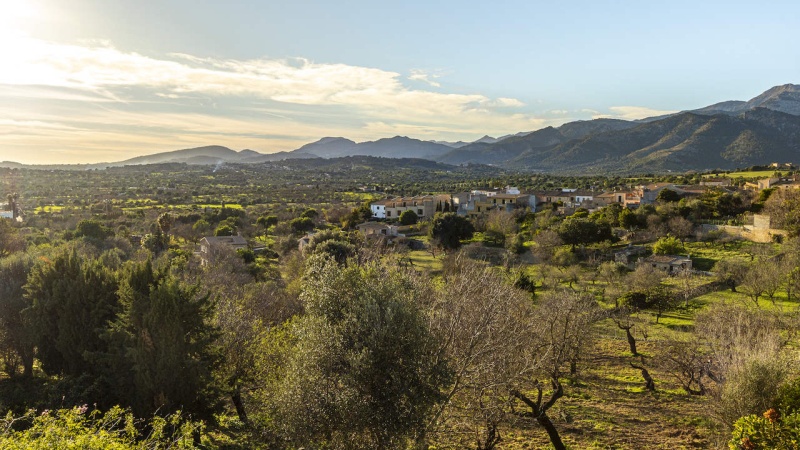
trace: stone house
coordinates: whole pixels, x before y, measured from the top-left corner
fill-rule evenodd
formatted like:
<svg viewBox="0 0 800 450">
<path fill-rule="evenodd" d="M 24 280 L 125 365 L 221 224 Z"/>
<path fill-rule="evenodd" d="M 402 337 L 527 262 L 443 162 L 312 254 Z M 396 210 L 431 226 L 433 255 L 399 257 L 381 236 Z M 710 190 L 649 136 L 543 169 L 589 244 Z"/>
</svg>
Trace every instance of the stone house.
<svg viewBox="0 0 800 450">
<path fill-rule="evenodd" d="M 199 243 L 199 250 L 197 253 L 201 259 L 201 264 L 205 265 L 213 261 L 215 257 L 219 252 L 219 248 L 229 248 L 235 250 L 248 248 L 248 243 L 242 236 L 239 235 L 235 236 L 211 236 L 203 237 Z"/>
<path fill-rule="evenodd" d="M 690 257 L 686 257 L 673 255 L 653 255 L 648 257 L 639 259 L 639 264 L 649 264 L 653 267 L 671 274 L 677 273 L 683 271 L 692 269 L 692 261 Z"/>
</svg>

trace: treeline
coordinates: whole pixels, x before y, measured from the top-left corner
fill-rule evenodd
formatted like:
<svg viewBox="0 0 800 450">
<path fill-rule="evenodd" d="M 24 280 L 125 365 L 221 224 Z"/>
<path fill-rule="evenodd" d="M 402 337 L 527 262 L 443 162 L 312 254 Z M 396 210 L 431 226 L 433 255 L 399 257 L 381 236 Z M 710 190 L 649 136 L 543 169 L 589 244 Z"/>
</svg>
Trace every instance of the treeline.
<svg viewBox="0 0 800 450">
<path fill-rule="evenodd" d="M 127 254 L 117 249 L 103 250 L 83 240 L 55 248 L 34 248 L 0 259 L 0 344 L 7 381 L 3 382 L 0 409 L 18 412 L 85 405 L 107 412 L 119 405 L 141 418 L 177 413 L 218 428 L 220 413 L 234 410 L 243 431 L 237 445 L 282 448 L 401 448 L 439 442 L 470 444 L 478 431 L 487 449 L 499 442 L 498 428 L 513 418 L 508 396 L 511 391 L 519 408 L 531 411 L 531 419 L 545 426 L 558 447 L 560 438 L 546 411 L 563 395 L 562 376 L 566 367 L 577 362 L 591 337 L 572 328 L 575 323 L 591 324 L 604 316 L 595 301 L 581 294 L 557 290 L 533 302 L 529 294 L 510 285 L 510 276 L 460 256 L 449 257 L 440 283 L 398 265 L 397 260 L 348 243 L 346 234 L 320 233 L 304 256 L 283 281 L 255 282 L 240 256 L 231 252 L 203 268 L 193 260 L 140 250 Z"/>
</svg>

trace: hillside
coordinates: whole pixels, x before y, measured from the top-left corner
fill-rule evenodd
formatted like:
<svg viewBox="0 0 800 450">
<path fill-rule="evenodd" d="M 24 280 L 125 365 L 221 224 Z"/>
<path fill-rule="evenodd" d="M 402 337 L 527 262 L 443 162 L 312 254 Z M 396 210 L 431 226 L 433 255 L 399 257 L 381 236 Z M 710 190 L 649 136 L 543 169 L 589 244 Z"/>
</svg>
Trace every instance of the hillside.
<svg viewBox="0 0 800 450">
<path fill-rule="evenodd" d="M 800 158 L 800 117 L 760 108 L 736 116 L 720 115 L 708 116 L 691 113 L 684 113 L 654 122 L 646 123 L 628 129 L 592 134 L 551 147 L 528 149 L 506 164 L 547 171 L 562 171 L 567 172 L 593 170 L 613 172 L 654 172 L 717 169 L 729 169 L 774 161 L 793 162 Z"/>
<path fill-rule="evenodd" d="M 325 158 L 333 158 L 347 156 L 368 156 L 434 159 L 452 150 L 451 146 L 444 144 L 419 140 L 401 136 L 359 143 L 340 137 L 327 137 L 313 143 L 307 144 L 290 153 L 295 154 L 312 155 Z"/>
</svg>

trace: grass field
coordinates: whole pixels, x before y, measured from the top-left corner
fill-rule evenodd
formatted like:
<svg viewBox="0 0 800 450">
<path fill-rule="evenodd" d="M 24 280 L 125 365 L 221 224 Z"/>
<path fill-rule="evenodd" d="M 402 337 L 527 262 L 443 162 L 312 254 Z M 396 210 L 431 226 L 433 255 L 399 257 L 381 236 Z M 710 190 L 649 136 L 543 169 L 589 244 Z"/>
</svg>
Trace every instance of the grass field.
<svg viewBox="0 0 800 450">
<path fill-rule="evenodd" d="M 50 205 L 46 205 L 44 206 L 40 206 L 34 209 L 34 213 L 37 214 L 44 212 L 45 213 L 56 213 L 61 212 L 64 208 L 64 206 Z"/>
<path fill-rule="evenodd" d="M 741 177 L 747 179 L 760 178 L 758 179 L 771 177 L 775 172 L 775 170 L 765 170 L 763 171 L 745 171 L 728 173 L 718 174 L 706 174 L 702 176 L 705 178 L 712 178 L 725 177 L 733 179 Z"/>
<path fill-rule="evenodd" d="M 698 242 L 689 242 L 685 243 L 685 253 L 690 255 L 693 262 L 693 267 L 698 270 L 708 271 L 712 271 L 715 264 L 722 259 L 727 259 L 736 258 L 749 260 L 750 256 L 746 251 L 754 244 L 747 241 L 735 241 L 724 246 L 720 244 L 709 244 Z"/>
<path fill-rule="evenodd" d="M 444 253 L 438 254 L 435 258 L 428 250 L 415 250 L 409 252 L 407 255 L 412 267 L 419 271 L 427 271 L 434 275 L 440 273 L 442 269 L 442 258 L 444 257 Z"/>
<path fill-rule="evenodd" d="M 646 392 L 640 371 L 631 367 L 628 362 L 637 361 L 630 356 L 625 339 L 621 334 L 618 338 L 603 338 L 595 344 L 575 379 L 563 379 L 565 394 L 555 405 L 549 414 L 567 446 L 572 449 L 676 449 L 709 448 L 710 423 L 706 409 L 707 401 L 706 397 L 687 395 L 667 372 L 650 361 L 646 364 L 656 383 L 656 392 Z M 550 449 L 548 437 L 542 428 L 530 422 L 520 422 L 518 426 L 505 432 L 500 449 Z M 658 341 L 640 341 L 640 350 L 644 355 L 657 353 Z"/>
</svg>

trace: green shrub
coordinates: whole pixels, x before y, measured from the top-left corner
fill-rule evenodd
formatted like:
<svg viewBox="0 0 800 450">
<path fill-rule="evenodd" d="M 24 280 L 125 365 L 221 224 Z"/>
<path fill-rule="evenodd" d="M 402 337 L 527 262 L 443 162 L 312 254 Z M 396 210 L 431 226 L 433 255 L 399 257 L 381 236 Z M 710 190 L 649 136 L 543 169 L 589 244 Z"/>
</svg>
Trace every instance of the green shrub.
<svg viewBox="0 0 800 450">
<path fill-rule="evenodd" d="M 794 412 L 784 416 L 777 410 L 771 408 L 761 415 L 751 415 L 740 418 L 735 422 L 729 446 L 730 450 L 754 450 L 759 449 L 782 450 L 796 450 L 800 441 L 800 414 Z"/>
<path fill-rule="evenodd" d="M 406 210 L 401 214 L 399 219 L 401 225 L 413 225 L 417 223 L 419 218 L 415 212 L 411 210 Z"/>
<path fill-rule="evenodd" d="M 684 247 L 680 240 L 673 236 L 667 236 L 660 239 L 654 244 L 653 249 L 653 253 L 657 255 L 675 255 L 683 251 Z"/>
<path fill-rule="evenodd" d="M 195 449 L 193 435 L 202 430 L 202 425 L 186 421 L 179 413 L 162 418 L 157 416 L 147 425 L 148 435 L 143 435 L 137 428 L 138 423 L 131 413 L 119 407 L 115 407 L 104 414 L 97 410 L 91 411 L 85 406 L 64 409 L 53 412 L 47 410 L 37 415 L 32 410 L 21 416 L 15 416 L 9 413 L 4 419 L 0 419 L 0 448 L 12 450 L 43 449 L 125 450 L 188 449 Z"/>
</svg>

